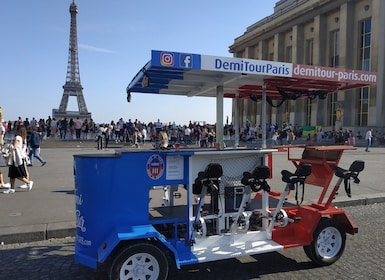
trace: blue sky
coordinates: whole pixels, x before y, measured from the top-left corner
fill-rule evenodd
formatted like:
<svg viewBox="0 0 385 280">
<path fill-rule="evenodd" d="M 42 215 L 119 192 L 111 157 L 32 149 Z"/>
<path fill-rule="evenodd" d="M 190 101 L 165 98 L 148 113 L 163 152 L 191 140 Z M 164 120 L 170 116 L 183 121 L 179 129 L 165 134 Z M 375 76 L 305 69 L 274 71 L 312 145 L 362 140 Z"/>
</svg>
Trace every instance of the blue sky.
<svg viewBox="0 0 385 280">
<path fill-rule="evenodd" d="M 125 120 L 136 119 L 147 123 L 159 119 L 163 122 L 173 122 L 184 124 L 193 121 L 215 122 L 215 98 L 192 98 L 160 95 L 133 94 L 131 103 L 127 103 L 125 89 L 136 73 L 150 60 L 151 50 L 164 50 L 231 57 L 228 48 L 236 38 L 244 33 L 247 27 L 272 13 L 276 1 L 241 0 L 237 1 L 206 0 L 186 1 L 176 0 L 150 1 L 134 0 L 75 0 L 78 7 L 77 24 L 78 48 L 80 75 L 84 95 L 88 110 L 97 123 L 116 121 L 122 116 Z M 52 112 L 52 108 L 59 108 L 66 76 L 68 58 L 70 23 L 69 6 L 73 0 L 1 0 L 2 14 L 0 18 L 1 54 L 0 80 L 1 84 L 0 106 L 5 120 L 16 120 L 18 116 L 39 119 L 48 117 Z M 78 110 L 76 99 L 70 97 L 68 110 Z M 225 104 L 225 116 L 231 117 L 231 104 L 229 99 Z"/>
</svg>

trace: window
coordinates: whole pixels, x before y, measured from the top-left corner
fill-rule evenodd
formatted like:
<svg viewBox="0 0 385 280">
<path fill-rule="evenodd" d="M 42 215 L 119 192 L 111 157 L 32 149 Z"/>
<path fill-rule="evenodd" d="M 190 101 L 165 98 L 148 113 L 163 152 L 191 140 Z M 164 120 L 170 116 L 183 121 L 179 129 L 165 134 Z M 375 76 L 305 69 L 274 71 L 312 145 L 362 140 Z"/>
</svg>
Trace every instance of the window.
<svg viewBox="0 0 385 280">
<path fill-rule="evenodd" d="M 360 97 L 359 104 L 358 116 L 359 122 L 359 126 L 367 126 L 368 121 L 369 103 L 369 94 L 370 88 L 368 87 L 364 87 L 366 88 L 361 88 L 360 90 L 359 99 Z"/>
<path fill-rule="evenodd" d="M 306 126 L 310 126 L 311 125 L 311 121 L 312 105 L 312 100 L 311 98 L 307 98 L 305 102 L 305 122 Z"/>
<path fill-rule="evenodd" d="M 286 124 L 290 124 L 290 103 L 289 105 L 290 101 L 288 99 L 285 103 L 285 116 L 284 120 Z"/>
<path fill-rule="evenodd" d="M 359 60 L 361 69 L 365 71 L 370 71 L 370 66 L 371 44 L 371 19 L 367 19 L 365 20 L 360 22 L 360 49 Z"/>
<path fill-rule="evenodd" d="M 289 46 L 287 47 L 286 48 L 285 61 L 290 63 L 291 61 L 292 63 L 292 46 Z"/>
<path fill-rule="evenodd" d="M 327 122 L 329 126 L 334 126 L 336 119 L 336 111 L 338 106 L 337 101 L 337 94 L 335 91 L 334 93 L 328 94 L 327 100 L 328 104 L 327 111 L 328 109 L 327 115 L 328 113 L 328 118 Z"/>
<path fill-rule="evenodd" d="M 314 49 L 313 47 L 314 43 L 313 39 L 308 39 L 310 40 L 306 40 L 305 53 L 305 64 L 309 65 L 313 65 L 313 59 Z"/>
<path fill-rule="evenodd" d="M 367 19 L 360 22 L 360 39 L 359 58 L 360 68 L 365 71 L 370 71 L 371 67 L 370 63 L 371 49 L 371 19 Z M 360 126 L 367 126 L 368 122 L 369 104 L 369 100 L 370 88 L 366 87 L 359 90 L 359 103 L 358 118 Z"/>
<path fill-rule="evenodd" d="M 339 66 L 339 62 L 340 36 L 340 32 L 339 30 L 335 30 L 330 33 L 330 66 L 333 67 L 337 67 Z"/>
</svg>

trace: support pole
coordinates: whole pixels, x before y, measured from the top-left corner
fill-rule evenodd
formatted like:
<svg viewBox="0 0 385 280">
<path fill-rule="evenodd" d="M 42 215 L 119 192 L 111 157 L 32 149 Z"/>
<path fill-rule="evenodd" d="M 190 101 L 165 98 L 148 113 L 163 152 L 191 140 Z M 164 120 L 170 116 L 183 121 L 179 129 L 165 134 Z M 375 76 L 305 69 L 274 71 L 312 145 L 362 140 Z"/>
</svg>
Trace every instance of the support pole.
<svg viewBox="0 0 385 280">
<path fill-rule="evenodd" d="M 266 106 L 267 101 L 266 94 L 266 86 L 265 82 L 262 86 L 262 119 L 261 117 L 262 123 L 262 148 L 266 148 L 267 146 L 266 140 L 267 138 L 267 132 L 266 128 L 267 122 L 267 117 L 266 115 L 267 111 Z"/>
<path fill-rule="evenodd" d="M 239 124 L 240 118 L 239 114 L 240 110 L 240 103 L 239 94 L 237 91 L 235 101 L 234 115 L 235 114 L 234 118 L 234 122 L 235 136 L 234 134 L 235 140 L 234 146 L 235 148 L 239 147 L 239 143 L 240 137 L 239 133 L 240 123 Z"/>
<path fill-rule="evenodd" d="M 217 98 L 217 103 L 216 101 L 217 107 L 217 112 L 216 121 L 217 119 L 216 128 L 216 147 L 219 151 L 220 150 L 224 149 L 224 131 L 223 112 L 224 100 L 223 85 L 218 85 L 216 89 L 217 93 L 216 92 Z"/>
</svg>

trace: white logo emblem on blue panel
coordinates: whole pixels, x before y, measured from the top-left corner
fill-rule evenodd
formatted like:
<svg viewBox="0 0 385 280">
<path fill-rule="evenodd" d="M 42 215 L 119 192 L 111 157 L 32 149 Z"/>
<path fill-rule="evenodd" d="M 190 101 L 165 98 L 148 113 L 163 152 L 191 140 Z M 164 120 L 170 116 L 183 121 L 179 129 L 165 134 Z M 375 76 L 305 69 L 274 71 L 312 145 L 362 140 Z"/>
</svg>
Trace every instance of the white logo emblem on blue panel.
<svg viewBox="0 0 385 280">
<path fill-rule="evenodd" d="M 180 54 L 180 67 L 185 68 L 192 68 L 193 62 L 193 58 L 192 54 Z"/>
</svg>

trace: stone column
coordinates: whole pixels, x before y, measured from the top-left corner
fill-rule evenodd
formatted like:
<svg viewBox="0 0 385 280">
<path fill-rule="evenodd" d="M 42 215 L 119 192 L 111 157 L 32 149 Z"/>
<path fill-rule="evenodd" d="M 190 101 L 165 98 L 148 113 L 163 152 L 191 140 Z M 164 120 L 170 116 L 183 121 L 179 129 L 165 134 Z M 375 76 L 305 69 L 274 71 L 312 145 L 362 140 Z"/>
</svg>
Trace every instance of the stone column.
<svg viewBox="0 0 385 280">
<path fill-rule="evenodd" d="M 372 87 L 370 93 L 376 96 L 376 100 L 375 104 L 369 104 L 371 110 L 375 110 L 375 123 L 384 130 L 385 128 L 385 100 L 384 96 L 385 90 L 385 83 L 384 79 L 385 67 L 385 1 L 372 1 L 372 7 L 370 7 L 372 10 L 372 44 L 371 49 L 373 58 L 376 57 L 375 51 L 377 51 L 377 61 L 372 61 L 372 67 L 371 71 L 375 71 L 378 73 L 377 80 L 377 87 Z"/>
</svg>

